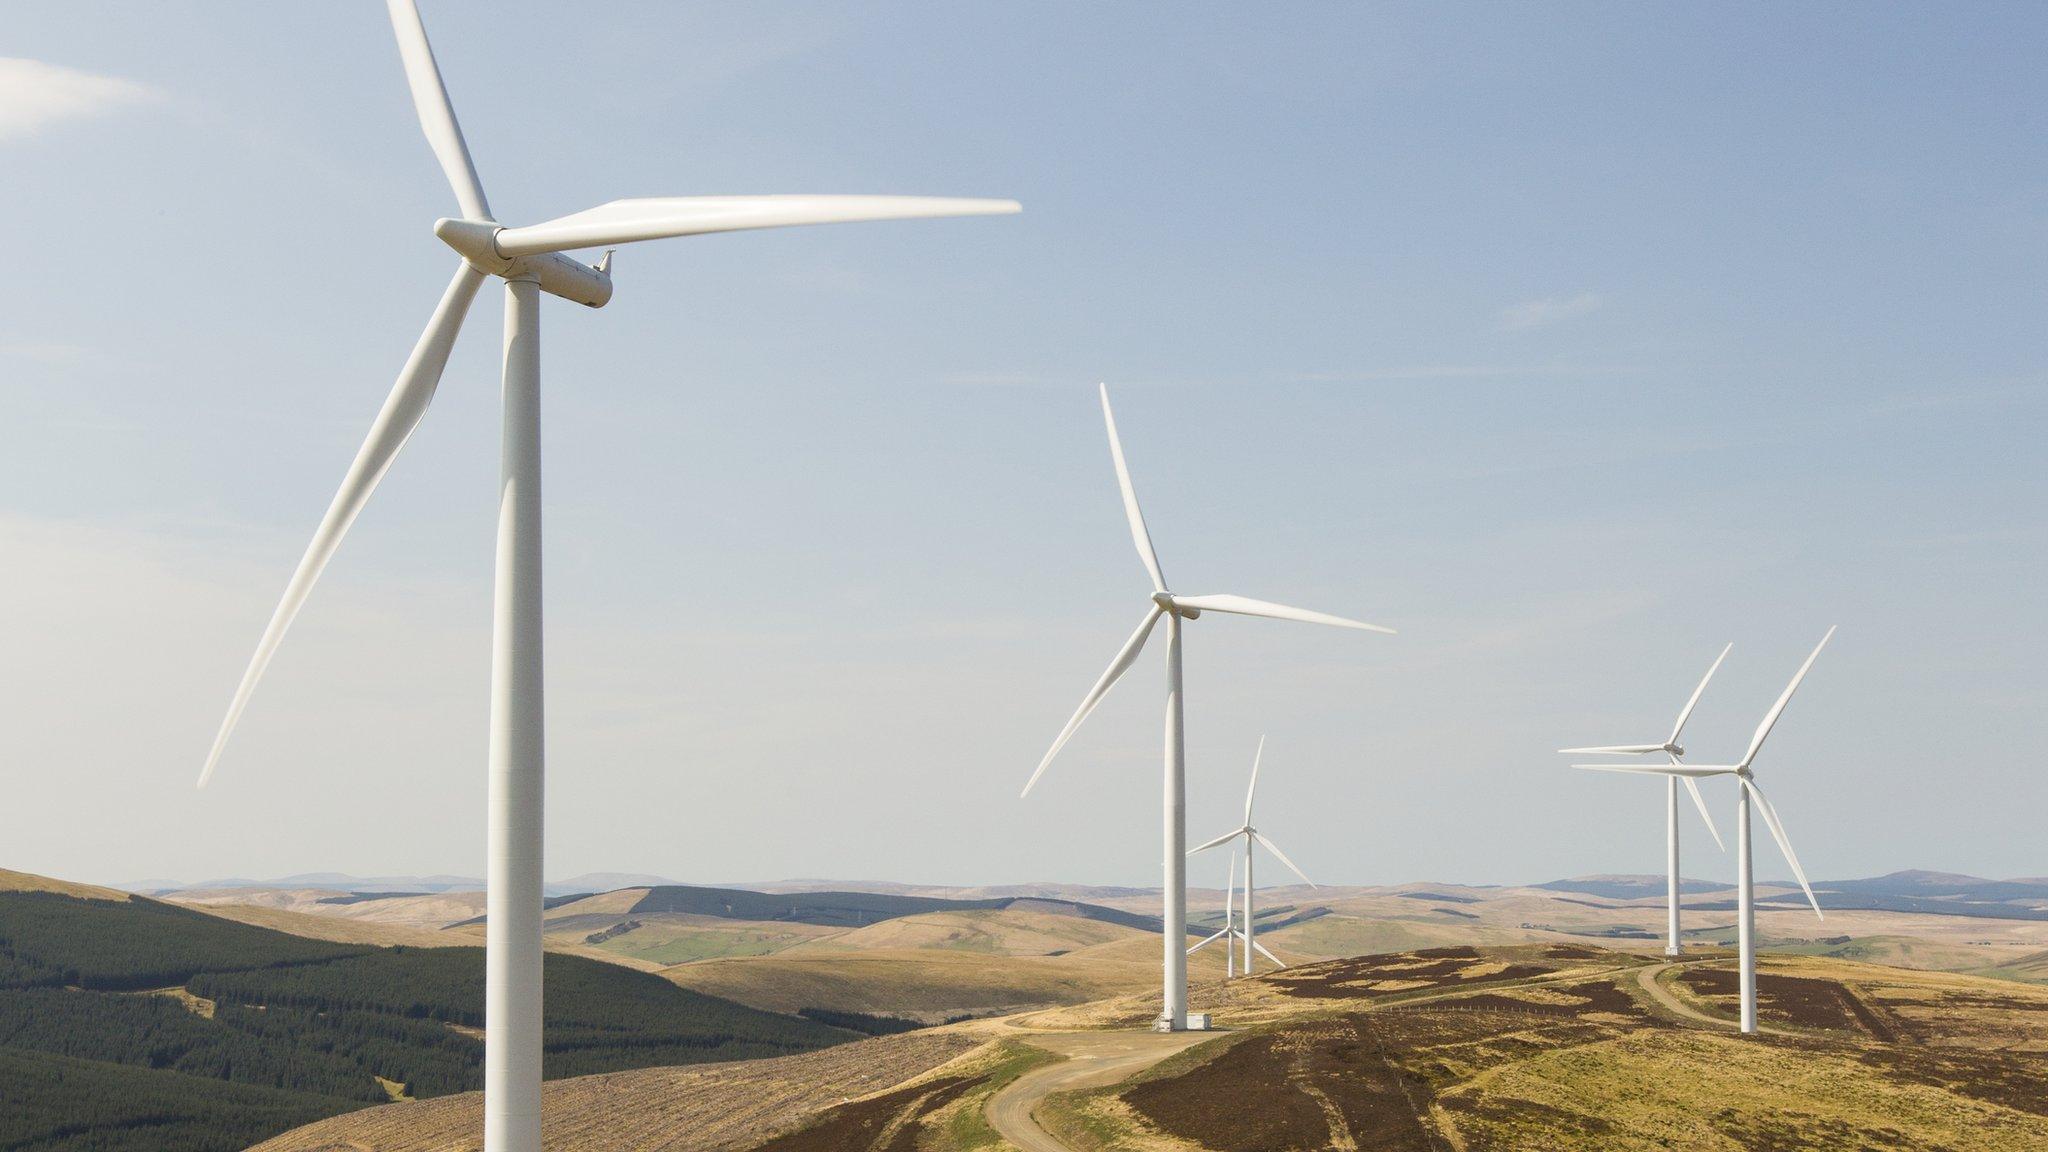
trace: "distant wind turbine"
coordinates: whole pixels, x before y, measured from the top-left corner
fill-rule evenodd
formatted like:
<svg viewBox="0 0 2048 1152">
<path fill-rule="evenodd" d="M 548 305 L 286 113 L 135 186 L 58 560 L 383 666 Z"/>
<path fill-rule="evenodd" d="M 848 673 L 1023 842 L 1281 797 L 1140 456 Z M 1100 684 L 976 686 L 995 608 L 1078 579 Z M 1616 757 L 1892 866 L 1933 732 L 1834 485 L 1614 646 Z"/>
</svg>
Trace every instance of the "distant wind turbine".
<svg viewBox="0 0 2048 1152">
<path fill-rule="evenodd" d="M 1027 795 L 1065 744 L 1111 688 L 1133 664 L 1162 615 L 1168 622 L 1167 677 L 1163 802 L 1164 848 L 1163 932 L 1163 1007 L 1158 1028 L 1174 1031 L 1186 1030 L 1186 981 L 1185 802 L 1182 683 L 1182 623 L 1208 611 L 1274 618 L 1389 633 L 1390 629 L 1340 617 L 1228 594 L 1181 596 L 1169 591 L 1149 536 L 1129 473 L 1105 385 L 1100 395 L 1113 461 L 1132 538 L 1154 587 L 1146 615 L 1060 733 L 1022 791 Z"/>
<path fill-rule="evenodd" d="M 1666 956 L 1678 956 L 1681 952 L 1681 888 L 1677 792 L 1681 779 L 1717 845 L 1725 852 L 1725 845 L 1717 830 L 1695 780 L 1664 772 L 1666 778 L 1667 856 L 1667 904 L 1668 938 Z M 1567 754 L 1615 754 L 1636 755 L 1666 753 L 1671 765 L 1679 765 L 1685 752 L 1679 741 L 1684 728 L 1710 680 L 1733 646 L 1731 642 L 1717 657 L 1679 714 L 1670 736 L 1662 744 L 1571 748 L 1559 750 Z"/>
<path fill-rule="evenodd" d="M 1232 852 L 1230 860 L 1230 868 L 1226 888 L 1225 927 L 1185 950 L 1189 956 L 1221 938 L 1225 940 L 1226 976 L 1231 979 L 1237 975 L 1237 942 L 1244 942 L 1272 960 L 1275 965 L 1282 968 L 1287 966 L 1262 945 L 1249 942 L 1245 931 L 1239 928 L 1235 913 L 1237 852 Z M 1246 974 L 1251 974 L 1247 965 Z"/>
<path fill-rule="evenodd" d="M 1245 975 L 1254 974 L 1253 952 L 1255 948 L 1284 969 L 1285 964 L 1255 941 L 1254 873 L 1253 864 L 1255 843 L 1263 846 L 1312 888 L 1317 886 L 1277 846 L 1253 826 L 1253 805 L 1265 739 L 1263 735 L 1257 748 L 1244 810 L 1244 823 L 1239 828 L 1223 834 L 1189 851 L 1189 856 L 1241 838 L 1245 865 L 1242 938 Z"/>
<path fill-rule="evenodd" d="M 1742 1032 L 1754 1033 L 1757 1029 L 1752 843 L 1750 814 L 1752 797 L 1774 839 L 1799 882 L 1818 919 L 1825 918 L 1774 807 L 1755 782 L 1752 766 L 1763 744 L 1817 658 L 1837 629 L 1830 628 L 1760 723 L 1743 758 L 1735 765 L 1641 767 L 1622 765 L 1576 765 L 1596 770 L 1648 773 L 1669 773 L 1694 778 L 1734 774 L 1740 785 L 1738 797 L 1738 936 Z"/>
<path fill-rule="evenodd" d="M 1236 956 L 1235 943 L 1242 935 L 1237 931 L 1235 916 L 1236 874 L 1237 856 L 1233 853 L 1230 859 L 1230 866 L 1225 892 L 1225 921 L 1221 929 L 1186 949 L 1186 954 L 1190 956 L 1219 939 L 1225 940 L 1226 978 L 1234 978 L 1236 974 Z"/>
<path fill-rule="evenodd" d="M 542 1035 L 543 681 L 539 294 L 544 292 L 596 309 L 611 299 L 610 252 L 590 266 L 563 254 L 569 250 L 734 230 L 853 221 L 1013 213 L 1021 209 L 1014 201 L 870 196 L 731 196 L 619 200 L 541 224 L 507 228 L 494 221 L 413 0 L 387 0 L 417 116 L 461 208 L 461 218 L 437 221 L 434 234 L 462 257 L 455 273 L 285 590 L 227 710 L 198 782 L 204 787 L 277 647 L 349 528 L 423 416 L 436 390 L 462 322 L 486 276 L 506 281 L 501 482 L 499 486 L 489 758 L 485 1107 L 486 1152 L 539 1152 Z"/>
</svg>

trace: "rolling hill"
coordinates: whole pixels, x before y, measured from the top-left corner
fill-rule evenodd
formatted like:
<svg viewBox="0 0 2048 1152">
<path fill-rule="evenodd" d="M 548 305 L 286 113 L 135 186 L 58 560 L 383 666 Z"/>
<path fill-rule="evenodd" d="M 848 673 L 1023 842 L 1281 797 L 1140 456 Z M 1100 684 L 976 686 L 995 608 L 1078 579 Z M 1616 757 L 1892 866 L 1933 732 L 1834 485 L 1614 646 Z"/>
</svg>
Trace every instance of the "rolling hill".
<svg viewBox="0 0 2048 1152">
<path fill-rule="evenodd" d="M 901 1017 L 928 1024 L 1082 1002 L 1159 987 L 1160 946 L 1157 934 L 1135 935 L 1055 955 L 1002 955 L 967 949 L 911 948 L 853 950 L 795 949 L 764 957 L 725 959 L 678 965 L 663 970 L 660 975 L 684 987 L 772 1011 L 795 1012 L 812 1008 Z M 1190 959 L 1191 978 L 1209 979 L 1223 974 L 1223 955 L 1212 947 Z"/>
<path fill-rule="evenodd" d="M 2031 1152 L 2048 1138 L 2048 990 L 1822 958 L 1770 957 L 1760 978 L 1764 1035 L 1733 1034 L 1731 965 L 1725 953 L 1672 965 L 1642 955 L 1568 943 L 1486 948 L 1457 947 L 1328 961 L 1250 979 L 1199 982 L 1192 1001 L 1229 1029 L 1207 1038 L 1179 1036 L 1148 1069 L 1045 1096 L 1012 1113 L 1057 1145 L 1090 1152 L 1285 1152 L 1567 1148 L 1580 1152 L 1933 1149 L 1967 1152 Z M 556 1139 L 580 1152 L 961 1152 L 1002 1147 L 993 1125 L 1003 1095 L 1058 1067 L 1065 1054 L 1106 1051 L 1101 1041 L 1126 1044 L 1155 1008 L 1140 992 L 1002 1020 L 979 1020 L 777 1060 L 554 1081 L 545 1098 Z M 283 1135 L 255 1152 L 440 1152 L 473 1147 L 479 1100 L 469 1094 L 353 1112 Z"/>
<path fill-rule="evenodd" d="M 14 873 L 0 892 L 0 1103 L 0 1149 L 225 1152 L 312 1119 L 404 1096 L 424 1097 L 469 1090 L 481 1082 L 482 954 L 476 947 L 410 948 L 307 938 L 129 894 L 50 882 Z M 546 1073 L 551 1077 L 800 1053 L 856 1039 L 858 1033 L 715 998 L 618 964 L 553 953 L 546 958 Z"/>
</svg>

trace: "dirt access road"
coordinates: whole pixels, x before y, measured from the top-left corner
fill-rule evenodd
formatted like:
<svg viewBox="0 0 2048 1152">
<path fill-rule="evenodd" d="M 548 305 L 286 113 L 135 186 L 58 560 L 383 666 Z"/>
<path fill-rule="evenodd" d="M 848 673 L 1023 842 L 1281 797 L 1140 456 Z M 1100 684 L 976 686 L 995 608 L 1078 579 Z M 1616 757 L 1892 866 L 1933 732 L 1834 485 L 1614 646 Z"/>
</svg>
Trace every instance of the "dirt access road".
<svg viewBox="0 0 2048 1152">
<path fill-rule="evenodd" d="M 1637 973 L 1638 983 L 1647 995 L 1660 1007 L 1681 1019 L 1722 1029 L 1739 1029 L 1739 1022 L 1708 1015 L 1680 1000 L 1658 980 L 1662 973 L 1700 963 L 1711 962 L 1714 957 L 1701 960 L 1673 961 L 1641 968 Z M 1759 1027 L 1760 1032 L 1777 1034 L 1777 1029 Z"/>
<path fill-rule="evenodd" d="M 1070 1148 L 1039 1126 L 1033 1113 L 1040 1101 L 1054 1092 L 1116 1084 L 1180 1051 L 1227 1033 L 1219 1032 L 1187 1032 L 1172 1034 L 1125 1032 L 1040 1032 L 1024 1027 L 1026 1043 L 1066 1056 L 1066 1060 L 1027 1073 L 989 1099 L 985 1112 L 992 1127 L 1023 1152 L 1071 1152 Z M 1734 1027 L 1734 1022 L 1708 1015 L 1680 1000 L 1656 980 L 1660 973 L 1713 959 L 1705 958 L 1650 965 L 1635 970 L 1639 985 L 1658 1006 L 1682 1020 L 1723 1029 Z M 1452 991 L 1410 998 L 1402 1003 L 1413 1004 L 1458 999 L 1490 988 Z M 1516 982 L 1516 986 L 1544 984 L 1561 978 L 1580 979 L 1586 975 L 1582 971 Z"/>
<path fill-rule="evenodd" d="M 1063 1061 L 1027 1072 L 991 1098 L 985 1111 L 992 1128 L 1023 1152 L 1072 1152 L 1067 1146 L 1040 1127 L 1032 1113 L 1040 1101 L 1052 1092 L 1095 1087 L 1116 1083 L 1180 1051 L 1225 1034 L 1220 1032 L 1143 1033 L 1129 1032 L 1081 1032 L 1073 1033 L 1034 1033 L 1020 1039 L 1032 1045 L 1068 1057 Z"/>
</svg>

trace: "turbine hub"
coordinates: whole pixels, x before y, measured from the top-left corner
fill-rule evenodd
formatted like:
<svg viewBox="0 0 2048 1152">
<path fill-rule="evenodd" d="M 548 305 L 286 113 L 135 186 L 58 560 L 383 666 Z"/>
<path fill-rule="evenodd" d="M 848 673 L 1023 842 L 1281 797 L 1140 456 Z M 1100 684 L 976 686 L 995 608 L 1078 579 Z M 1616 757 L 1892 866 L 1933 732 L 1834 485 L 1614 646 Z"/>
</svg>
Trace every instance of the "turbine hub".
<svg viewBox="0 0 2048 1152">
<path fill-rule="evenodd" d="M 592 308 L 601 307 L 610 300 L 613 290 L 606 257 L 605 267 L 592 267 L 556 252 L 511 258 L 499 254 L 496 239 L 503 228 L 494 221 L 442 218 L 435 223 L 434 234 L 478 270 L 509 280 L 532 279 L 542 291 Z"/>
<path fill-rule="evenodd" d="M 1685 750 L 1683 746 L 1675 743 L 1668 743 L 1664 748 L 1665 751 L 1673 756 L 1682 758 L 1685 754 Z"/>
</svg>

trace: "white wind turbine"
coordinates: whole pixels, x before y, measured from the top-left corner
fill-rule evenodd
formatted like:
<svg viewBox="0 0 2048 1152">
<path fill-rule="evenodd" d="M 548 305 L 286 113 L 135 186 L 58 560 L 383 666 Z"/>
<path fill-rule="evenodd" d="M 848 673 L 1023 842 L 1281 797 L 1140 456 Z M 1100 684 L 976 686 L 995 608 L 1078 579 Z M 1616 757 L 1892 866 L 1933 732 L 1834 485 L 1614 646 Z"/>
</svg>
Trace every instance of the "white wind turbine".
<svg viewBox="0 0 2048 1152">
<path fill-rule="evenodd" d="M 1254 872 L 1253 865 L 1256 844 L 1262 845 L 1313 889 L 1317 885 L 1286 856 L 1282 850 L 1253 826 L 1253 806 L 1264 741 L 1263 735 L 1257 748 L 1245 805 L 1243 826 L 1225 833 L 1189 851 L 1189 856 L 1219 846 L 1241 837 L 1245 866 L 1245 877 L 1243 903 L 1244 913 L 1241 934 L 1245 975 L 1254 973 L 1253 953 L 1255 949 L 1281 967 L 1287 966 L 1255 940 Z"/>
<path fill-rule="evenodd" d="M 1736 765 L 1675 766 L 1575 765 L 1596 770 L 1645 773 L 1664 773 L 1693 778 L 1734 774 L 1740 785 L 1738 796 L 1738 944 L 1740 973 L 1741 1031 L 1753 1034 L 1757 1029 L 1752 846 L 1750 811 L 1752 798 L 1818 918 L 1825 919 L 1775 809 L 1755 782 L 1752 767 L 1759 750 L 1820 653 L 1836 630 L 1830 628 L 1760 723 L 1744 756 Z"/>
<path fill-rule="evenodd" d="M 1014 201 L 868 196 L 730 196 L 617 200 L 577 214 L 530 226 L 502 228 L 491 214 L 413 0 L 387 0 L 418 118 L 462 210 L 461 218 L 439 220 L 433 232 L 463 258 L 284 592 L 228 709 L 199 781 L 204 786 L 268 663 L 316 580 L 430 403 L 462 322 L 486 275 L 506 281 L 501 485 L 499 490 L 489 759 L 485 1126 L 487 1152 L 538 1152 L 542 1041 L 543 705 L 538 297 L 543 292 L 595 308 L 611 299 L 610 253 L 590 267 L 563 251 L 715 232 L 790 225 L 1017 212 Z"/>
<path fill-rule="evenodd" d="M 1718 847 L 1725 851 L 1725 845 L 1717 830 L 1695 780 L 1664 772 L 1666 779 L 1667 855 L 1667 905 L 1668 939 L 1665 951 L 1668 957 L 1681 954 L 1680 895 L 1680 860 L 1677 791 L 1681 779 Z M 1663 744 L 1570 748 L 1559 751 L 1568 754 L 1617 754 L 1636 755 L 1664 753 L 1673 766 L 1680 765 L 1685 749 L 1679 742 L 1683 729 L 1712 677 L 1732 647 L 1732 642 L 1717 657 L 1681 711 L 1670 735 Z"/>
<path fill-rule="evenodd" d="M 1163 923 L 1163 1010 L 1157 1026 L 1172 1031 L 1186 1030 L 1186 981 L 1185 803 L 1181 625 L 1207 611 L 1266 617 L 1389 633 L 1393 630 L 1331 615 L 1228 594 L 1181 596 L 1169 591 L 1149 536 L 1129 473 L 1105 385 L 1099 391 L 1110 445 L 1130 532 L 1154 587 L 1144 618 L 1074 713 L 1022 790 L 1026 797 L 1058 753 L 1117 680 L 1133 665 L 1161 616 L 1168 620 L 1167 677 L 1163 797 L 1164 852 Z"/>
<path fill-rule="evenodd" d="M 1235 915 L 1237 854 L 1233 853 L 1230 860 L 1230 867 L 1226 887 L 1225 923 L 1221 929 L 1186 949 L 1186 954 L 1190 956 L 1219 939 L 1225 939 L 1226 977 L 1233 978 L 1237 975 L 1235 942 L 1243 938 L 1243 933 L 1238 930 Z"/>
</svg>

